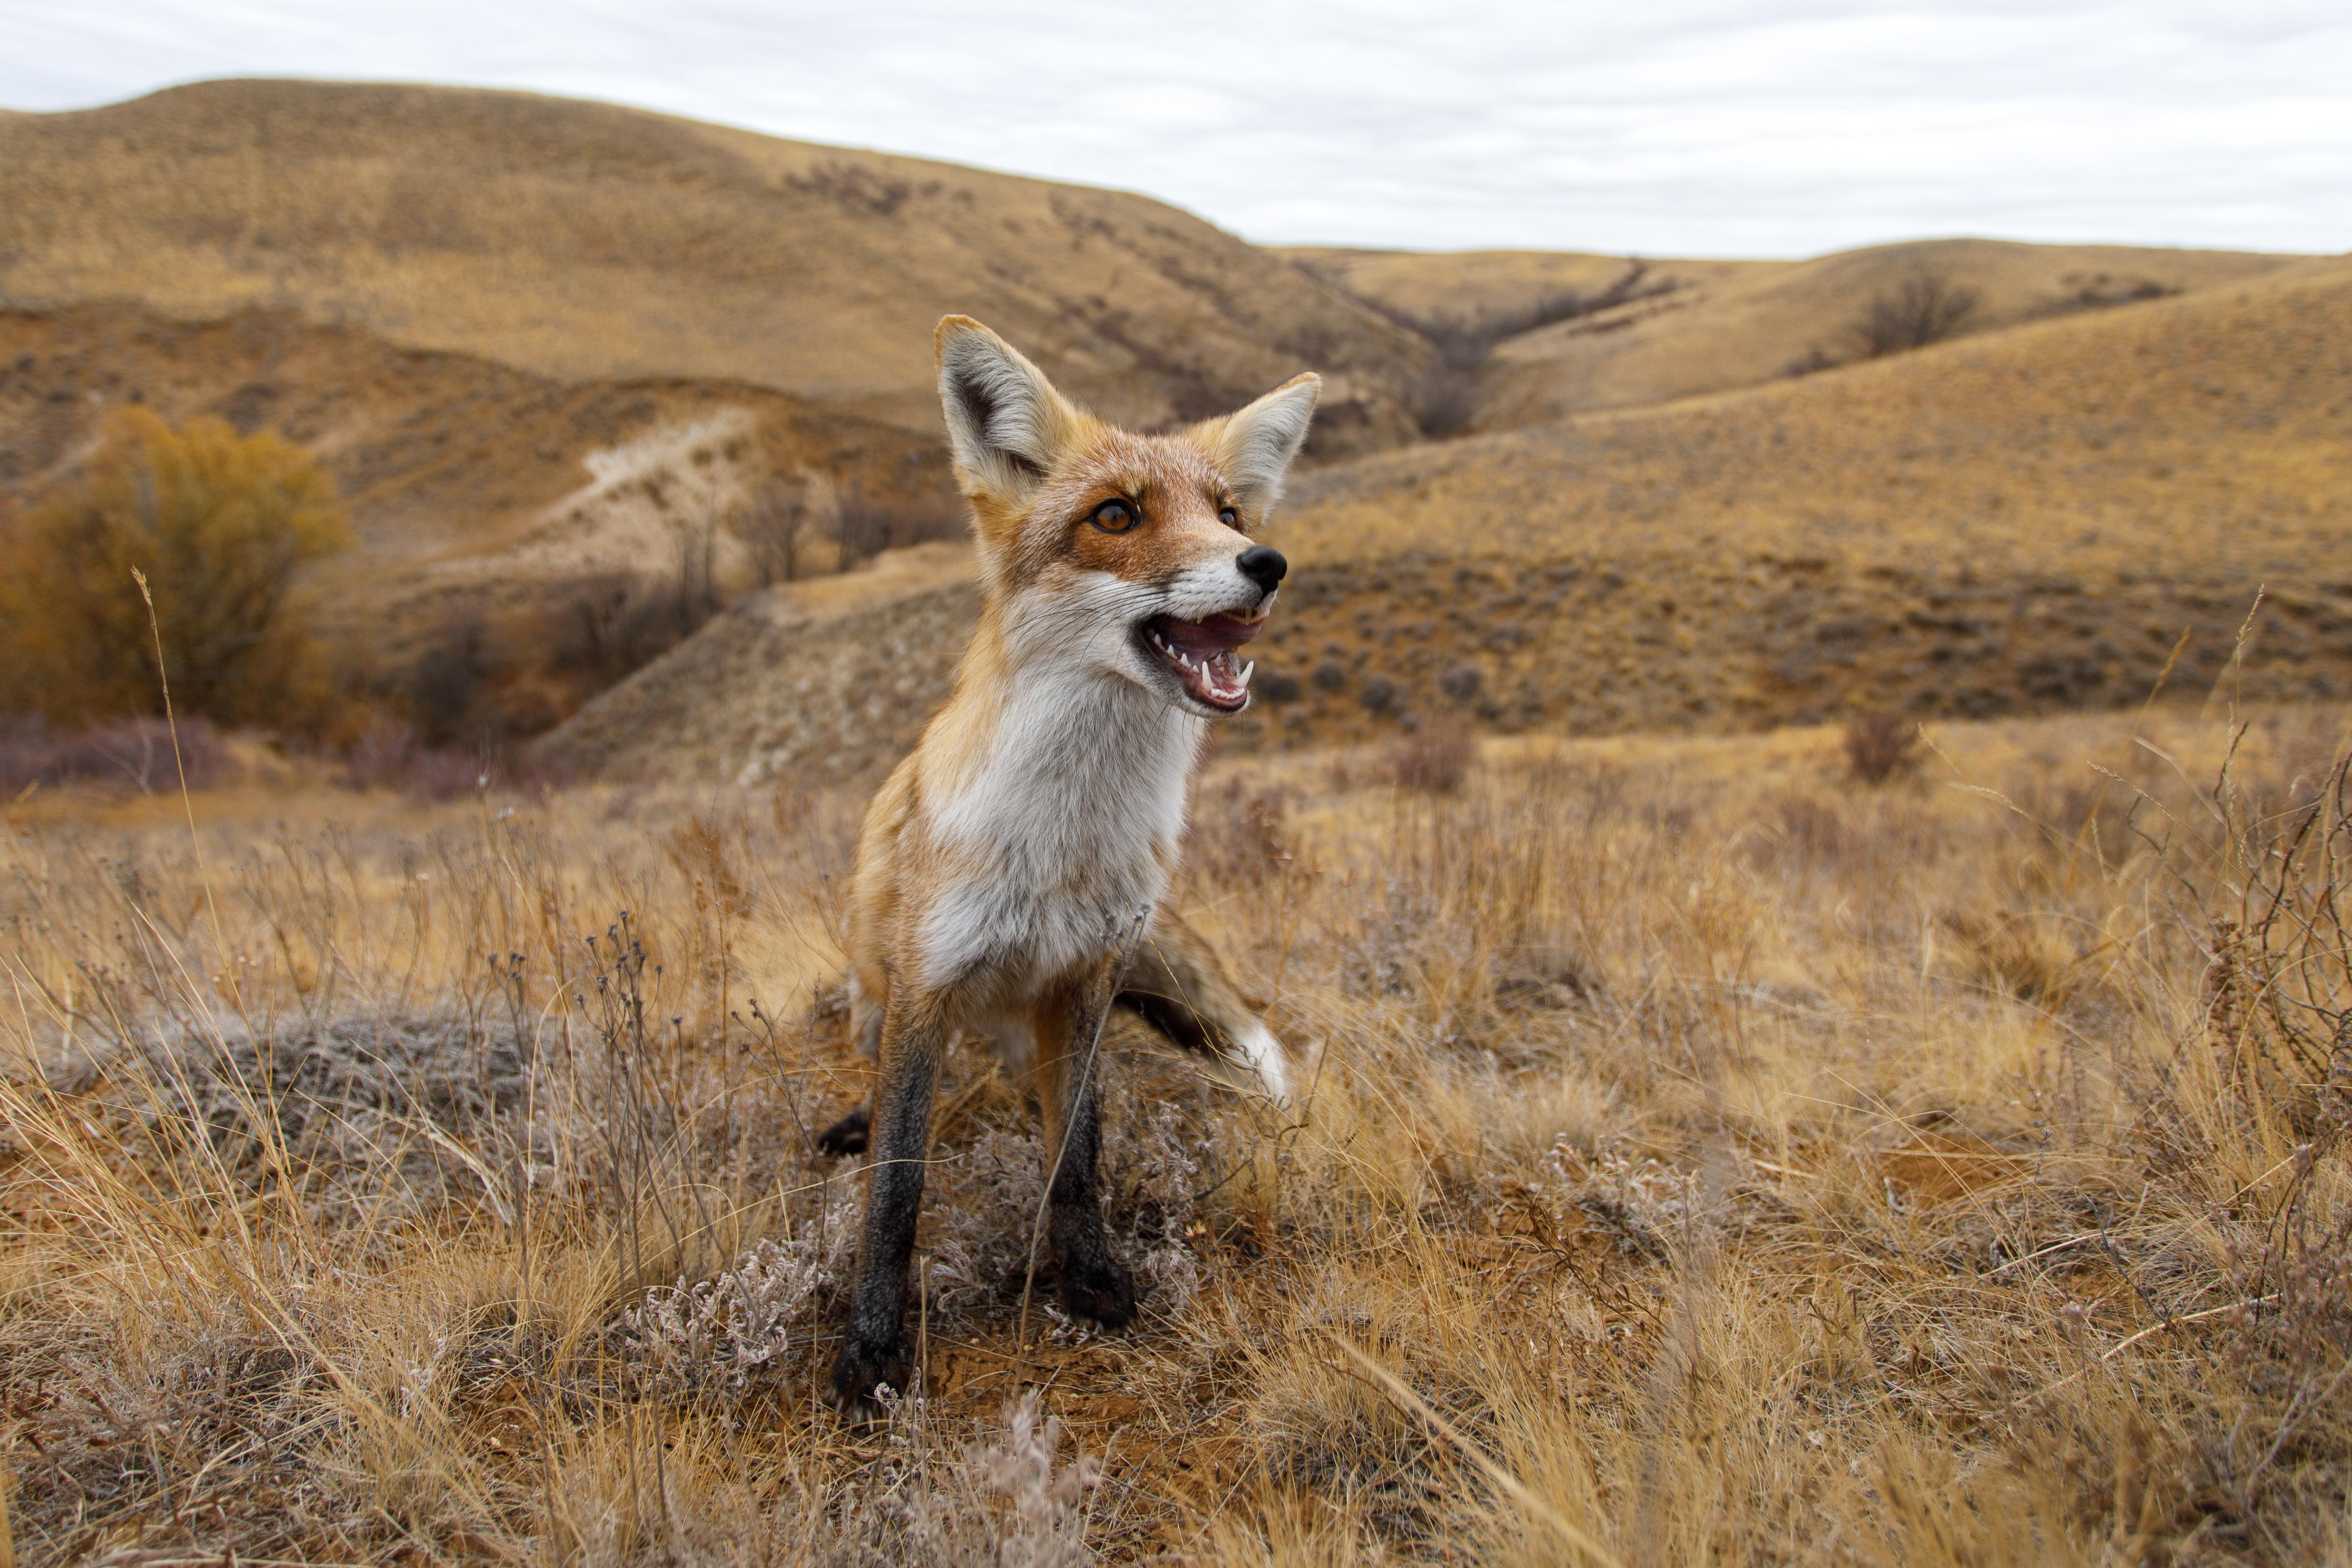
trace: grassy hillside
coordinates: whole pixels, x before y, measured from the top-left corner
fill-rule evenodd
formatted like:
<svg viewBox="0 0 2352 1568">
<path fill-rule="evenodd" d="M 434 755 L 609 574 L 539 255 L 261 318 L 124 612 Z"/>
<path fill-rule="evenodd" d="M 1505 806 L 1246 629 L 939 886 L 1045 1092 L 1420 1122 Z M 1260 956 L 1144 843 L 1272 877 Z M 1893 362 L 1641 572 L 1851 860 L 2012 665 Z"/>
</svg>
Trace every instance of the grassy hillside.
<svg viewBox="0 0 2352 1568">
<path fill-rule="evenodd" d="M 929 332 L 942 310 L 970 310 L 1006 331 L 1081 399 L 1139 426 L 1223 409 L 1303 365 L 1325 371 L 1329 391 L 1282 537 L 1299 570 L 1265 656 L 1266 703 L 1230 737 L 1236 747 L 1369 740 L 1446 715 L 1496 728 L 1624 729 L 1818 719 L 1866 704 L 1966 715 L 2137 700 L 2189 628 L 2175 677 L 2210 683 L 2258 587 L 2271 589 L 2261 678 L 2280 697 L 2348 689 L 2345 363 L 2352 335 L 2352 264 L 2250 255 L 1939 240 L 1789 263 L 1658 261 L 1577 255 L 1259 250 L 1149 199 L 803 144 L 599 105 L 457 89 L 219 81 L 83 113 L 11 117 L 0 131 L 0 509 L 67 475 L 121 401 L 278 429 L 320 452 L 351 502 L 364 549 L 319 577 L 336 625 L 392 664 L 486 617 L 509 647 L 493 680 L 529 689 L 568 586 L 620 572 L 661 576 L 703 539 L 730 583 L 751 575 L 731 522 L 778 493 L 837 520 L 845 493 L 934 506 L 946 490 L 929 384 Z M 624 770 L 861 777 L 889 760 L 939 696 L 971 602 L 967 588 L 898 572 L 854 605 L 771 594 L 588 713 L 553 749 Z M 1851 353 L 1843 334 L 1872 300 L 1929 273 L 1977 296 L 1969 336 L 1912 354 L 1789 377 Z M 561 679 L 498 721 L 529 731 L 635 658 Z M 1438 445 L 1413 439 L 1435 408 L 1487 433 Z"/>
<path fill-rule="evenodd" d="M 1296 572 L 1258 654 L 1261 704 L 1223 733 L 1230 748 L 1368 742 L 1449 716 L 1502 731 L 1561 726 L 1587 733 L 1829 719 L 1863 706 L 1968 717 L 2138 702 L 2168 667 L 2174 696 L 2193 700 L 2214 688 L 2258 591 L 2268 595 L 2242 680 L 2246 691 L 2311 699 L 2352 692 L 2352 263 L 2309 263 L 2250 284 L 2033 325 L 1741 393 L 1386 453 L 1304 477 L 1276 527 Z M 926 581 L 901 613 L 870 605 L 871 626 L 804 632 L 797 616 L 720 628 L 611 694 L 554 741 L 629 771 L 754 778 L 813 766 L 833 777 L 887 763 L 893 751 L 838 743 L 847 714 L 877 734 L 908 738 L 940 696 L 971 602 Z M 877 662 L 866 651 L 916 626 L 938 628 L 935 653 Z"/>
<path fill-rule="evenodd" d="M 1586 410 L 1641 405 L 1761 384 L 1798 369 L 1863 357 L 1852 330 L 1874 298 L 1897 294 L 1911 279 L 1933 275 L 1976 298 L 1959 330 L 1973 333 L 2245 281 L 2303 259 L 2263 254 L 1955 239 L 1881 246 L 1800 262 L 1672 259 L 1641 261 L 1589 254 L 1528 252 L 1413 253 L 1297 248 L 1283 254 L 1381 309 L 1417 322 L 1498 330 L 1502 339 L 1478 376 L 1474 422 L 1483 429 L 1530 426 Z M 1632 267 L 1633 299 L 1595 310 L 1612 285 L 1624 289 Z"/>
<path fill-rule="evenodd" d="M 1953 239 L 1884 246 L 1780 266 L 1748 264 L 1714 279 L 1699 275 L 1689 288 L 1585 320 L 1567 321 L 1515 339 L 1498 350 L 1494 372 L 1482 387 L 1479 423 L 1494 427 L 1525 425 L 1582 410 L 1637 405 L 1760 384 L 1810 361 L 1858 357 L 1850 329 L 1872 300 L 1926 272 L 1976 292 L 1979 302 L 1961 330 L 1983 331 L 2243 281 L 2295 263 L 2298 258 L 2257 254 Z M 1674 275 L 1686 264 L 1675 263 L 1658 270 Z"/>
<path fill-rule="evenodd" d="M 456 595 L 487 609 L 543 598 L 549 584 L 665 562 L 677 531 L 704 525 L 713 505 L 734 506 L 758 487 L 815 473 L 879 496 L 939 497 L 950 489 L 942 454 L 923 436 L 761 387 L 704 379 L 554 379 L 462 354 L 399 348 L 360 328 L 312 326 L 294 311 L 250 310 L 223 320 L 187 323 L 130 306 L 89 305 L 45 313 L 0 312 L 0 507 L 26 501 L 71 471 L 117 407 L 142 403 L 176 422 L 202 414 L 280 433 L 317 454 L 350 507 L 362 549 L 323 569 L 315 584 L 340 620 L 399 644 Z"/>
<path fill-rule="evenodd" d="M 455 351 L 557 379 L 708 378 L 760 385 L 929 433 L 933 424 L 929 331 L 946 310 L 979 315 L 1024 346 L 1065 384 L 1120 418 L 1147 425 L 1214 413 L 1311 366 L 1330 378 L 1319 442 L 1332 453 L 1390 445 L 1412 433 L 1397 399 L 1425 349 L 1339 291 L 1184 213 L 1147 198 L 777 139 L 608 106 L 485 90 L 226 80 L 181 88 L 103 109 L 0 121 L 0 307 L 44 310 L 103 300 L 132 300 L 177 320 L 211 320 L 256 305 L 291 310 L 313 323 L 362 327 L 401 346 Z"/>
<path fill-rule="evenodd" d="M 1545 310 L 1602 294 L 1629 271 L 1629 258 L 1592 253 L 1526 251 L 1416 252 L 1296 246 L 1277 253 L 1378 307 L 1423 322 L 1454 322 L 1475 327 L 1517 321 Z M 1647 261 L 1652 281 L 1671 281 L 1680 288 L 1717 289 L 1746 280 L 1774 276 L 1803 264 L 1774 261 L 1675 259 Z"/>
</svg>

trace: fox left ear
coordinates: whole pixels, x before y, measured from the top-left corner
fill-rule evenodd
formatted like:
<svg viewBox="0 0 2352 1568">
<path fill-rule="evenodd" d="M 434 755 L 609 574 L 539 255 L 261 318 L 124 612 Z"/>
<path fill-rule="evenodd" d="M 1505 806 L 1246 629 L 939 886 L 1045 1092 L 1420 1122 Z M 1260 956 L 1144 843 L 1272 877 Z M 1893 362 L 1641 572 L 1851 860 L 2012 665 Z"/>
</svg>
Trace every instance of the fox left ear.
<svg viewBox="0 0 2352 1568">
<path fill-rule="evenodd" d="M 1320 377 L 1309 373 L 1301 374 L 1210 427 L 1213 458 L 1244 509 L 1262 519 L 1279 500 L 1285 477 L 1302 447 L 1320 390 Z"/>
<path fill-rule="evenodd" d="M 951 315 L 941 320 L 935 335 L 943 414 L 951 453 L 971 493 L 972 485 L 1015 503 L 1049 471 L 1072 442 L 1083 417 L 1052 385 L 1042 371 L 986 327 L 970 318 Z"/>
</svg>

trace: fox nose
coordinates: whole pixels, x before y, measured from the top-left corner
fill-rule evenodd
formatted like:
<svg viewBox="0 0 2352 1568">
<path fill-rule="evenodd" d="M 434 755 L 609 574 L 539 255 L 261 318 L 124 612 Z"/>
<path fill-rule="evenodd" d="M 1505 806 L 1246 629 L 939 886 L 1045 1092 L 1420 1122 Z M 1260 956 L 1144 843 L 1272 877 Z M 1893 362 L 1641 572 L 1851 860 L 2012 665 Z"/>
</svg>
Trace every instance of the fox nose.
<svg viewBox="0 0 2352 1568">
<path fill-rule="evenodd" d="M 1287 561 L 1280 552 L 1266 545 L 1257 544 L 1241 552 L 1235 563 L 1238 571 L 1259 586 L 1262 595 L 1271 595 L 1286 574 Z"/>
</svg>

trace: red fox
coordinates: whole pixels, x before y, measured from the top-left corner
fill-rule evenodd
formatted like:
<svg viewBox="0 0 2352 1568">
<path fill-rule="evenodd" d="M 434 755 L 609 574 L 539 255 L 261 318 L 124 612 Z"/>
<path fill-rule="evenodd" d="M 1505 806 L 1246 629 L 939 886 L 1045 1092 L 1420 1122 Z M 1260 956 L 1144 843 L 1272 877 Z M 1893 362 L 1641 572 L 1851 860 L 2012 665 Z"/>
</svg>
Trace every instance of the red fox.
<svg viewBox="0 0 2352 1568">
<path fill-rule="evenodd" d="M 944 1047 L 964 1028 L 989 1034 L 1014 1066 L 1033 1069 L 1046 1132 L 1050 1221 L 1044 1265 L 1068 1311 L 1116 1328 L 1134 1315 L 1132 1285 L 1104 1237 L 1097 1194 L 1098 1105 L 1092 1068 L 1104 1021 L 1116 998 L 1278 1098 L 1287 1088 L 1282 1051 L 1196 933 L 1160 909 L 1177 865 L 1192 777 L 1208 721 L 1246 708 L 1253 666 L 1236 657 L 1264 624 L 1287 568 L 1282 554 L 1256 540 L 1306 436 L 1321 382 L 1303 374 L 1234 414 L 1164 436 L 1129 434 L 1076 408 L 1028 360 L 976 321 L 950 315 L 936 331 L 940 394 L 954 469 L 971 506 L 982 576 L 982 612 L 950 699 L 869 805 L 859 841 L 847 925 L 854 1024 L 880 1062 L 873 1107 L 828 1130 L 832 1147 L 871 1146 L 873 1167 L 846 1337 L 829 1380 L 835 1404 L 847 1410 L 909 1380 L 903 1321 L 907 1275 L 924 1184 L 932 1101 Z"/>
</svg>

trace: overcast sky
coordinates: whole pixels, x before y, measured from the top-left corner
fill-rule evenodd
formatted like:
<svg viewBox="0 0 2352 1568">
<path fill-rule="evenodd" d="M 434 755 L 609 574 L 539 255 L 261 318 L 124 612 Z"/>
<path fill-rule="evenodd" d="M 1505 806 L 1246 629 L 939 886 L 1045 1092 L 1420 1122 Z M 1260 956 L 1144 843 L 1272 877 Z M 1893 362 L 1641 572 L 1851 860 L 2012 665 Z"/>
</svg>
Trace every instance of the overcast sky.
<svg viewBox="0 0 2352 1568">
<path fill-rule="evenodd" d="M 1426 247 L 1518 247 L 1675 255 L 1799 256 L 1894 238 L 1958 234 L 2315 251 L 2352 249 L 2352 4 L 2338 0 L 2100 5 L 1990 0 L 1898 7 L 1823 0 L 1660 0 L 1467 5 L 1406 0 L 976 4 L 935 0 L 386 0 L 369 5 L 238 0 L 0 0 L 0 105 L 31 110 L 85 107 L 208 76 L 280 75 L 507 86 L 634 104 L 774 132 L 1142 191 L 1178 203 L 1255 240 Z"/>
</svg>

